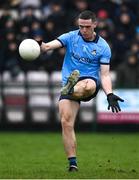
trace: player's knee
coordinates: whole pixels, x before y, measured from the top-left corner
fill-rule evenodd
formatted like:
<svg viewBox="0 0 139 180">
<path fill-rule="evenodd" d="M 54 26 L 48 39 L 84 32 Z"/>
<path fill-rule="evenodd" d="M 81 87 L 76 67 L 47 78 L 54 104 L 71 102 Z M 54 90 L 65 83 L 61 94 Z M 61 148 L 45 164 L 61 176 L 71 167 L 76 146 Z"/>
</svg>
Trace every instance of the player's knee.
<svg viewBox="0 0 139 180">
<path fill-rule="evenodd" d="M 95 82 L 94 82 L 91 80 L 87 80 L 86 86 L 85 86 L 84 91 L 85 95 L 89 94 L 87 95 L 92 95 L 95 91 L 96 90 L 96 86 Z"/>
<path fill-rule="evenodd" d="M 94 89 L 90 86 L 86 86 L 84 89 L 84 91 L 88 93 L 92 91 Z"/>
<path fill-rule="evenodd" d="M 92 95 L 95 91 L 95 87 L 88 85 L 87 85 L 84 90 L 84 95 Z"/>
</svg>

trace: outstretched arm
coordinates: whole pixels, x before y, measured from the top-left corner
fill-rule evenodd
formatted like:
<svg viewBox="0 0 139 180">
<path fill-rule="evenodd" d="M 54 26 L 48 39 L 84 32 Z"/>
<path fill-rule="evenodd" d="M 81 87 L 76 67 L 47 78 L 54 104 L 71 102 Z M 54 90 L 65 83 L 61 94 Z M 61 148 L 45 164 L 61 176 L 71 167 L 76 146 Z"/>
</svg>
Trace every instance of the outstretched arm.
<svg viewBox="0 0 139 180">
<path fill-rule="evenodd" d="M 110 66 L 108 65 L 101 65 L 101 81 L 102 87 L 104 91 L 107 96 L 108 106 L 108 111 L 111 107 L 112 112 L 117 112 L 121 111 L 120 107 L 118 103 L 118 101 L 119 101 L 123 102 L 124 100 L 112 93 L 112 84 L 110 74 L 110 69 L 109 71 Z"/>
<path fill-rule="evenodd" d="M 43 52 L 55 49 L 62 47 L 62 44 L 59 42 L 61 41 L 59 41 L 55 39 L 56 40 L 51 41 L 47 43 L 45 43 L 41 41 L 38 42 L 40 46 L 42 51 L 45 51 Z"/>
</svg>

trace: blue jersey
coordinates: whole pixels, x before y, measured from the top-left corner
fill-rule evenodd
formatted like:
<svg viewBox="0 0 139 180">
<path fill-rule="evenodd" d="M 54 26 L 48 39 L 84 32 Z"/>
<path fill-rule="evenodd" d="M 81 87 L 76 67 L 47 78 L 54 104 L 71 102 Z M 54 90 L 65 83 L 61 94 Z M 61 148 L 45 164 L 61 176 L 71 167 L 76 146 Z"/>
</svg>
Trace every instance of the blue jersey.
<svg viewBox="0 0 139 180">
<path fill-rule="evenodd" d="M 100 64 L 109 64 L 110 62 L 111 55 L 111 51 L 109 46 L 105 40 L 101 37 L 97 35 L 96 34 L 96 38 L 92 41 L 86 41 L 82 36 L 79 30 L 75 30 L 64 34 L 60 36 L 57 38 L 66 49 L 66 52 L 62 69 L 62 82 L 64 86 L 67 82 L 67 80 L 70 75 L 72 71 L 76 69 L 80 71 L 80 77 L 91 77 L 95 79 L 98 84 L 99 84 L 100 78 L 99 79 Z"/>
</svg>

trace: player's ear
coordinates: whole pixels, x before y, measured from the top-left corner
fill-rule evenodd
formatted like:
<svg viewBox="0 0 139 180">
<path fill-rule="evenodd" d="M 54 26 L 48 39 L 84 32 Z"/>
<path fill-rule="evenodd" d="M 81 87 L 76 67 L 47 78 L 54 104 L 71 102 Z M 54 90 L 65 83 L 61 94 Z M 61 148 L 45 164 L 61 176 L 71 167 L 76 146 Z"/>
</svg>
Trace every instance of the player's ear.
<svg viewBox="0 0 139 180">
<path fill-rule="evenodd" d="M 98 23 L 99 22 L 95 21 L 93 23 L 93 27 L 96 28 Z"/>
</svg>

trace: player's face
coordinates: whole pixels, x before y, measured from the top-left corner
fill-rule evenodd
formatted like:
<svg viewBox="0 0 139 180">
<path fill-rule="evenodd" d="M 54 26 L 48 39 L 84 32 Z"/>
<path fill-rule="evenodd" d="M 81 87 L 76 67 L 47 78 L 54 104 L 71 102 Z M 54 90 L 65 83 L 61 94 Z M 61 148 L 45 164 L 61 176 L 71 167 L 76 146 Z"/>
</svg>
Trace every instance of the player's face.
<svg viewBox="0 0 139 180">
<path fill-rule="evenodd" d="M 80 32 L 82 35 L 84 39 L 88 40 L 92 40 L 94 36 L 93 33 L 94 35 L 94 28 L 96 28 L 96 22 L 93 22 L 92 19 L 80 19 L 79 17 L 78 23 L 80 31 Z"/>
</svg>

